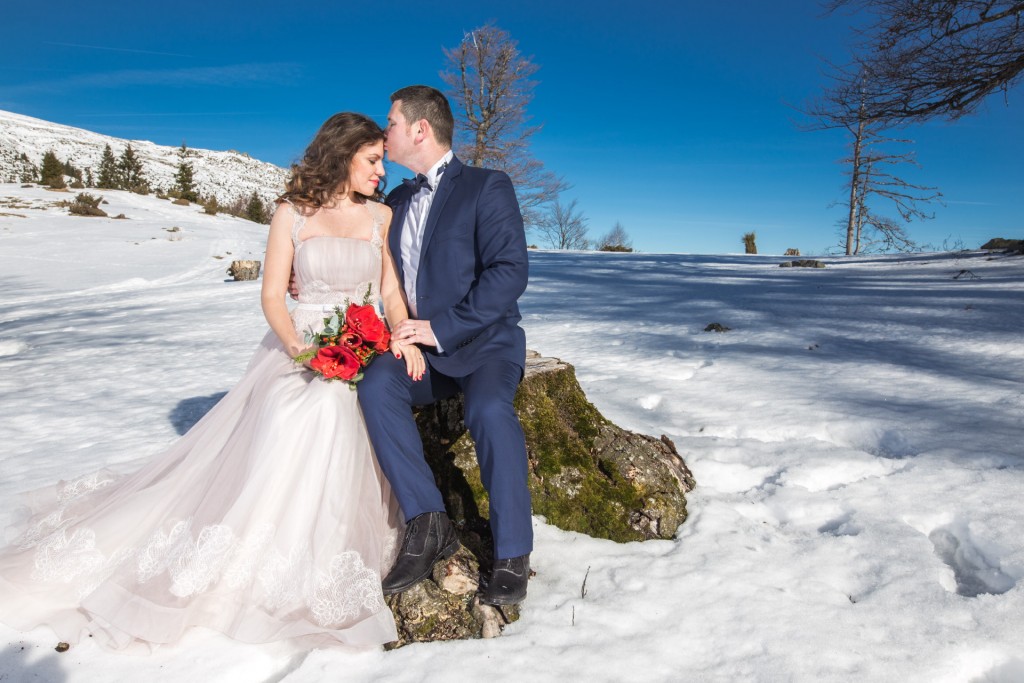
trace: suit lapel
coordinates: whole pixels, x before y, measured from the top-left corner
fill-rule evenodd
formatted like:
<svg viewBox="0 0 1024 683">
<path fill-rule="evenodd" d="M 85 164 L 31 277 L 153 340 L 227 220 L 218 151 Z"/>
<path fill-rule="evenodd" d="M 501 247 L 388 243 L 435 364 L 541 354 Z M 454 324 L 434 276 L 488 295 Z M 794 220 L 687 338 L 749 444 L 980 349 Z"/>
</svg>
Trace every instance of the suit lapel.
<svg viewBox="0 0 1024 683">
<path fill-rule="evenodd" d="M 423 265 L 437 222 L 446 202 L 453 191 L 458 181 L 458 177 L 461 173 L 462 165 L 458 159 L 453 156 L 436 190 L 436 194 L 431 205 L 424 232 L 420 254 L 419 273 L 423 272 Z"/>
<path fill-rule="evenodd" d="M 388 234 L 389 248 L 396 267 L 399 282 L 404 282 L 404 273 L 403 260 L 401 256 L 401 241 L 404 228 L 404 223 L 408 210 L 411 197 L 408 192 L 405 192 L 405 197 L 397 200 L 390 205 L 393 212 L 391 225 Z"/>
</svg>

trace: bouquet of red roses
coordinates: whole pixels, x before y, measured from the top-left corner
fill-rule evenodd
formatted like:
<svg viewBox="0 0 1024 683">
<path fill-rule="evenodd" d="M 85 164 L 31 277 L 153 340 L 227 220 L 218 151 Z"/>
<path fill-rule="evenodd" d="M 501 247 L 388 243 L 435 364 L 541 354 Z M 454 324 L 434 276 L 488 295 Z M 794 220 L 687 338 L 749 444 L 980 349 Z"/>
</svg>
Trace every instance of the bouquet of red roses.
<svg viewBox="0 0 1024 683">
<path fill-rule="evenodd" d="M 352 390 L 363 377 L 362 371 L 375 356 L 389 349 L 390 333 L 372 305 L 361 305 L 350 303 L 343 312 L 339 305 L 329 317 L 324 318 L 324 329 L 317 333 L 308 333 L 305 340 L 314 347 L 293 358 L 298 363 L 309 361 L 310 367 L 324 379 L 346 381 Z"/>
</svg>

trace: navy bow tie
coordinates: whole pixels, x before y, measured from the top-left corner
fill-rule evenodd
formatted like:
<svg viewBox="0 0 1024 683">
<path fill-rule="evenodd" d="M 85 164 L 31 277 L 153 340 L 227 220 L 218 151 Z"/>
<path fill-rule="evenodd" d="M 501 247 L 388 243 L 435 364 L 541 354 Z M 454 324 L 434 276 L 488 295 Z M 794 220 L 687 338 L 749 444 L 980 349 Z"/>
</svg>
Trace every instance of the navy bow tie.
<svg viewBox="0 0 1024 683">
<path fill-rule="evenodd" d="M 427 178 L 424 174 L 417 174 L 415 178 L 411 178 L 403 179 L 403 184 L 411 188 L 414 194 L 418 192 L 420 188 L 425 188 L 429 191 L 433 191 Z"/>
<path fill-rule="evenodd" d="M 430 183 L 427 177 L 423 173 L 417 174 L 415 178 L 411 178 L 403 179 L 402 183 L 410 188 L 414 194 L 418 192 L 420 188 L 426 187 L 428 191 L 432 191 L 434 188 Z M 448 166 L 447 162 L 439 167 L 436 173 L 435 186 L 438 181 Z"/>
</svg>

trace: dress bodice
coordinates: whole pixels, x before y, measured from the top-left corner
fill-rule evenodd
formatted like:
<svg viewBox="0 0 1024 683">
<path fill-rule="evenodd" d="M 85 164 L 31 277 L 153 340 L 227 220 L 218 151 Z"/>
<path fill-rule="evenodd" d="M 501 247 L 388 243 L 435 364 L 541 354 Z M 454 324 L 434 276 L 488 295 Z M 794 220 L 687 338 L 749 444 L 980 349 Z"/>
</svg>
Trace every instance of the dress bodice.
<svg viewBox="0 0 1024 683">
<path fill-rule="evenodd" d="M 383 241 L 380 233 L 382 213 L 378 207 L 368 203 L 367 207 L 374 219 L 371 240 L 330 236 L 315 236 L 304 239 L 301 234 L 306 218 L 293 208 L 294 223 L 292 233 L 294 250 L 293 265 L 298 292 L 298 305 L 292 310 L 292 317 L 296 330 L 304 333 L 312 327 L 314 331 L 321 329 L 324 316 L 336 306 L 345 307 L 350 301 L 361 304 L 366 301 L 379 307 Z"/>
</svg>

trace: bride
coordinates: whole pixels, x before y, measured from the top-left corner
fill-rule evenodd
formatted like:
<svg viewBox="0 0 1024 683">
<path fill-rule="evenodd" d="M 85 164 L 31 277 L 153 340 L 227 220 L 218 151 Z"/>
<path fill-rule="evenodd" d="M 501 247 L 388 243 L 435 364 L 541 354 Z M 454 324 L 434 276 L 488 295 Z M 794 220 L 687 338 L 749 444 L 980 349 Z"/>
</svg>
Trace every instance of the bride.
<svg viewBox="0 0 1024 683">
<path fill-rule="evenodd" d="M 360 114 L 339 113 L 325 122 L 292 172 L 269 229 L 261 302 L 270 329 L 238 384 L 181 439 L 126 478 L 102 471 L 29 495 L 30 516 L 13 543 L 0 551 L 0 620 L 22 631 L 46 624 L 69 644 L 89 636 L 114 649 L 176 642 L 191 626 L 207 627 L 249 644 L 291 639 L 303 645 L 377 646 L 396 639 L 395 624 L 382 596 L 381 575 L 391 568 L 401 516 L 368 441 L 355 392 L 342 382 L 323 380 L 292 359 L 306 350 L 305 332 L 322 328 L 324 318 L 334 307 L 371 296 L 392 326 L 408 317 L 385 237 L 392 212 L 380 202 L 384 133 L 372 120 Z M 393 343 L 391 349 L 415 379 L 424 373 L 424 360 L 418 348 Z M 289 313 L 285 296 L 293 268 L 300 303 Z"/>
</svg>

